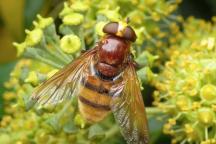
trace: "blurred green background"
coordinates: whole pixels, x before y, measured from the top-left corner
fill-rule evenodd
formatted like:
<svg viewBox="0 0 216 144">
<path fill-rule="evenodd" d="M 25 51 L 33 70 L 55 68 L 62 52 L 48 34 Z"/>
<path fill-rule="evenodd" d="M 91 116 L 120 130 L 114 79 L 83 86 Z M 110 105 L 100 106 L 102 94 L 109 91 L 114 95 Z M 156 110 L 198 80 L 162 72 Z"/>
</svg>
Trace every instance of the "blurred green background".
<svg viewBox="0 0 216 144">
<path fill-rule="evenodd" d="M 49 15 L 54 16 L 58 9 L 61 8 L 61 4 L 63 3 L 63 0 L 16 0 L 18 1 L 12 0 L 0 0 L 0 118 L 3 113 L 2 101 L 1 96 L 3 94 L 4 90 L 3 84 L 9 77 L 10 72 L 15 64 L 17 60 L 16 55 L 16 51 L 12 44 L 13 41 L 19 42 L 23 41 L 25 36 L 24 29 L 30 29 L 32 25 L 31 25 L 37 14 L 39 13 L 44 16 L 48 16 Z M 184 16 L 185 18 L 189 16 L 193 16 L 199 18 L 203 18 L 207 20 L 211 19 L 212 16 L 216 15 L 216 0 L 183 0 L 183 1 L 178 10 L 177 13 Z"/>
</svg>

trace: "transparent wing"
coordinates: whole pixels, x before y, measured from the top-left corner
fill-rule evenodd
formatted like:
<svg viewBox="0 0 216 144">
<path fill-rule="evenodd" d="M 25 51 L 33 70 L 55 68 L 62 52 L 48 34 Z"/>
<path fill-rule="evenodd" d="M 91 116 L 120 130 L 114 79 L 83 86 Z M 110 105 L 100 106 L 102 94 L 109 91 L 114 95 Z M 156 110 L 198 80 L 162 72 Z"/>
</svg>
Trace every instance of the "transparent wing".
<svg viewBox="0 0 216 144">
<path fill-rule="evenodd" d="M 116 86 L 114 86 L 111 90 L 112 95 L 113 93 L 113 98 L 111 104 L 111 108 L 113 112 L 115 118 L 118 123 L 119 123 L 121 131 L 128 144 L 148 144 L 149 142 L 148 126 L 147 121 L 144 104 L 142 98 L 139 82 L 136 72 L 132 63 L 130 63 L 127 67 L 123 74 L 123 79 L 122 83 Z"/>
<path fill-rule="evenodd" d="M 81 81 L 84 76 L 84 72 L 86 68 L 90 65 L 93 60 L 93 57 L 97 49 L 93 49 L 88 51 L 82 55 L 74 61 L 62 69 L 49 79 L 36 88 L 31 97 L 31 100 L 35 101 L 40 104 L 44 105 L 51 104 L 56 104 L 61 102 L 65 100 L 70 100 L 73 96 L 78 94 L 79 90 L 79 85 Z"/>
</svg>

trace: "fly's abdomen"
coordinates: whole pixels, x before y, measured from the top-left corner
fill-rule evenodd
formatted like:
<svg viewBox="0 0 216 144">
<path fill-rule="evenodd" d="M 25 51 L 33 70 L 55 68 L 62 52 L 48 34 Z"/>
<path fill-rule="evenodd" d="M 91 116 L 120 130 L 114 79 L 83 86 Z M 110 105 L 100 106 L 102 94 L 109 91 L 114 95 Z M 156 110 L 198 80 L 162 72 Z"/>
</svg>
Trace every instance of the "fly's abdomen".
<svg viewBox="0 0 216 144">
<path fill-rule="evenodd" d="M 95 75 L 96 76 L 88 76 L 84 81 L 81 86 L 81 90 L 79 96 L 79 109 L 81 114 L 88 122 L 92 123 L 100 121 L 104 119 L 110 111 L 110 102 L 112 98 L 113 97 L 109 96 L 109 90 L 112 85 L 111 82 L 105 82 L 101 80 Z"/>
</svg>

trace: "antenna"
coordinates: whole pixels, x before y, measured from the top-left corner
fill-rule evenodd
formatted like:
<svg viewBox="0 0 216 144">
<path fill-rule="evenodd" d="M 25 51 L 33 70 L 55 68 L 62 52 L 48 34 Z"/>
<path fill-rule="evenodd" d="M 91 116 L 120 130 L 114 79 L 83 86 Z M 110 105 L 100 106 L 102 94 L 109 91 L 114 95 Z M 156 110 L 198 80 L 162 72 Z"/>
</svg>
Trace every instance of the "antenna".
<svg viewBox="0 0 216 144">
<path fill-rule="evenodd" d="M 129 24 L 130 20 L 130 18 L 128 16 L 126 19 L 126 23 Z"/>
</svg>

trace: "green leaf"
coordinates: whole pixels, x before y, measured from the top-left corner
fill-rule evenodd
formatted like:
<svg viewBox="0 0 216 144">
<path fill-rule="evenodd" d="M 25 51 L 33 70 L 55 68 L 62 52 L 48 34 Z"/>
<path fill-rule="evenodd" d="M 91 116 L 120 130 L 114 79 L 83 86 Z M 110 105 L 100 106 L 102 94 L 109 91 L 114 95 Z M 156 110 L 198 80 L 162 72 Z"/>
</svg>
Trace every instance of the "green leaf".
<svg viewBox="0 0 216 144">
<path fill-rule="evenodd" d="M 75 126 L 73 122 L 74 121 L 70 121 L 64 125 L 63 129 L 65 133 L 73 134 L 78 132 L 79 131 L 78 127 Z"/>
<path fill-rule="evenodd" d="M 36 17 L 36 16 L 41 9 L 45 1 L 43 0 L 26 0 L 24 12 L 25 17 L 24 15 L 25 21 L 24 19 L 25 25 L 25 27 L 29 28 L 32 24 L 32 22 Z"/>
<path fill-rule="evenodd" d="M 147 83 L 154 79 L 155 75 L 154 74 L 149 67 L 145 67 L 137 71 L 137 73 L 142 82 Z"/>
<path fill-rule="evenodd" d="M 154 117 L 150 117 L 149 121 L 148 119 L 149 124 L 150 136 L 150 140 L 151 140 L 150 142 L 151 144 L 162 143 L 163 140 L 164 143 L 168 143 L 169 139 L 163 135 L 163 124 L 164 126 L 166 119 L 167 121 L 166 117 L 163 117 L 163 120 L 162 117 L 159 121 L 157 118 L 159 117 L 155 116 Z"/>
<path fill-rule="evenodd" d="M 59 117 L 55 115 L 53 116 L 47 120 L 47 122 L 56 132 L 60 131 L 61 127 L 59 123 Z"/>
<path fill-rule="evenodd" d="M 139 65 L 144 66 L 152 66 L 155 60 L 158 59 L 158 56 L 155 56 L 151 54 L 147 51 L 142 52 L 139 56 L 139 57 L 136 58 L 136 62 L 137 61 Z"/>
<path fill-rule="evenodd" d="M 13 68 L 15 64 L 15 62 L 11 62 L 9 63 L 1 64 L 0 67 L 0 119 L 3 115 L 3 103 L 2 94 L 4 93 L 5 89 L 3 85 L 3 83 L 7 81 L 9 79 L 10 73 Z"/>
<path fill-rule="evenodd" d="M 92 140 L 96 140 L 101 139 L 105 137 L 105 132 L 99 124 L 96 124 L 92 125 L 89 129 L 88 139 Z"/>
</svg>

